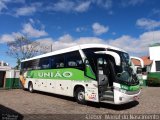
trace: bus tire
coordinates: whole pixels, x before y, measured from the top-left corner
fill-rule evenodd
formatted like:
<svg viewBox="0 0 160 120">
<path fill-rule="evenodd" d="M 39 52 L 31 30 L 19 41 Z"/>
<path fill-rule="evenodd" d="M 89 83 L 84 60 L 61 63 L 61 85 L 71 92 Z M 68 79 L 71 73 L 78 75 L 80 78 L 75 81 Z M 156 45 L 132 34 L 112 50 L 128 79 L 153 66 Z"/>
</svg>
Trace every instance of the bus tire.
<svg viewBox="0 0 160 120">
<path fill-rule="evenodd" d="M 77 103 L 82 104 L 86 104 L 85 97 L 85 93 L 84 88 L 80 87 L 78 87 L 75 92 L 75 96 Z"/>
<path fill-rule="evenodd" d="M 28 89 L 30 93 L 34 93 L 32 92 L 34 91 L 32 82 L 29 82 Z"/>
</svg>

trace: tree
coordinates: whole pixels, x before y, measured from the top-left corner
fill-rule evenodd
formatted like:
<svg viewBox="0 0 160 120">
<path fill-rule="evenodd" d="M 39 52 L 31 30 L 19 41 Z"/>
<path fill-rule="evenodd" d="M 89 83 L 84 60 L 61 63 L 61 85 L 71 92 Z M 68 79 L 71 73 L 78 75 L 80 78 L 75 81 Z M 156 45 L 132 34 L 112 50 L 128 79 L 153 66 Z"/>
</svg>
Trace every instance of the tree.
<svg viewBox="0 0 160 120">
<path fill-rule="evenodd" d="M 39 44 L 41 44 L 35 41 L 34 42 L 30 40 L 26 37 L 24 36 L 20 36 L 22 37 L 18 37 L 14 40 L 16 41 L 9 42 L 7 43 L 8 49 L 7 53 L 8 55 L 13 57 L 17 59 L 17 64 L 16 68 L 19 69 L 20 65 L 20 61 L 23 59 L 31 58 L 32 57 L 36 55 L 40 54 L 39 51 Z"/>
</svg>

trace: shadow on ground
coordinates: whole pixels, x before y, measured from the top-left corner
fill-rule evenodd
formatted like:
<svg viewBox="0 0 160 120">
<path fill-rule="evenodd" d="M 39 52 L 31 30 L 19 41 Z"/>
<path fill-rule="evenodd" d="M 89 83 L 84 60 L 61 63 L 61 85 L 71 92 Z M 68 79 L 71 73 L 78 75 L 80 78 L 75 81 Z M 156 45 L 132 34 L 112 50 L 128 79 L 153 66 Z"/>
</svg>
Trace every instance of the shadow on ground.
<svg viewBox="0 0 160 120">
<path fill-rule="evenodd" d="M 19 113 L 14 110 L 13 110 L 10 108 L 8 108 L 0 104 L 0 120 L 22 120 L 23 119 L 23 115 Z"/>
<path fill-rule="evenodd" d="M 101 103 L 89 102 L 88 101 L 86 105 L 90 107 L 101 108 L 105 108 L 119 111 L 122 110 L 130 109 L 131 108 L 135 107 L 140 103 L 137 101 L 132 101 L 134 102 L 125 103 L 127 104 L 117 105 L 106 103 Z M 74 98 L 66 96 L 59 95 L 55 94 L 42 92 L 38 91 L 36 91 L 36 93 L 45 95 L 58 98 L 60 99 L 64 99 L 64 100 L 76 102 L 76 100 Z"/>
<path fill-rule="evenodd" d="M 76 102 L 74 98 L 72 97 L 65 96 L 52 93 L 48 93 L 40 91 L 34 91 L 34 93 L 36 93 L 49 96 L 58 98 L 70 101 Z"/>
<path fill-rule="evenodd" d="M 122 110 L 126 110 L 137 106 L 139 103 L 138 101 L 135 101 L 127 103 L 120 105 L 111 104 L 107 103 L 98 103 L 88 102 L 87 105 L 92 107 L 101 108 L 105 108 L 114 110 L 118 111 Z"/>
</svg>

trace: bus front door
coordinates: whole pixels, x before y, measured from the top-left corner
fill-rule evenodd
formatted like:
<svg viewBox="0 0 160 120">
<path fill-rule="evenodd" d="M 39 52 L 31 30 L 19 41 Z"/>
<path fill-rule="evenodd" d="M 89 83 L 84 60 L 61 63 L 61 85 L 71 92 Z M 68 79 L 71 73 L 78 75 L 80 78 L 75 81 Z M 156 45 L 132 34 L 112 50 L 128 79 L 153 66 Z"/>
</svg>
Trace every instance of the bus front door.
<svg viewBox="0 0 160 120">
<path fill-rule="evenodd" d="M 113 91 L 112 88 L 113 82 L 110 76 L 112 74 L 110 68 L 110 60 L 108 60 L 102 57 L 101 57 L 97 59 L 97 75 L 99 90 L 99 100 L 102 101 L 106 101 L 110 103 L 114 101 Z M 112 86 L 111 84 L 112 82 Z"/>
</svg>

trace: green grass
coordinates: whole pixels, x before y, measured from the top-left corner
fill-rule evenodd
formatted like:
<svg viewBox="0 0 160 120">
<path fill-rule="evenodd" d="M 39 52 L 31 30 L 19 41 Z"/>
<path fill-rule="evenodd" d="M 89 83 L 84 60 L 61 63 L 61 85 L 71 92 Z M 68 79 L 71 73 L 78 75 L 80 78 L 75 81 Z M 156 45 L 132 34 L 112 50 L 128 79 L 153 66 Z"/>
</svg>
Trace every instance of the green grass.
<svg viewBox="0 0 160 120">
<path fill-rule="evenodd" d="M 147 80 L 147 85 L 150 86 L 160 86 L 160 72 L 151 72 L 153 73 L 148 73 Z"/>
</svg>

